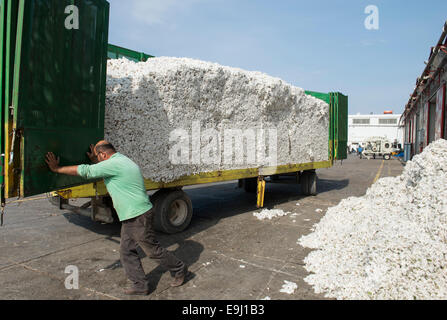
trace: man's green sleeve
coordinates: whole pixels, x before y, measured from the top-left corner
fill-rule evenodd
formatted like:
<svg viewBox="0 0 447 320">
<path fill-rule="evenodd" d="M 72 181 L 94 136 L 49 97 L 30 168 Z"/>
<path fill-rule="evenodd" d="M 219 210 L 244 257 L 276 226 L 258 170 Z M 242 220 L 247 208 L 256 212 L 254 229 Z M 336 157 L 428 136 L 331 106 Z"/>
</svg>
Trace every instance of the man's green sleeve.
<svg viewBox="0 0 447 320">
<path fill-rule="evenodd" d="M 94 179 L 105 178 L 113 176 L 117 174 L 116 169 L 117 171 L 116 166 L 113 165 L 113 161 L 107 160 L 94 165 L 79 165 L 77 171 L 78 175 L 86 179 Z"/>
</svg>

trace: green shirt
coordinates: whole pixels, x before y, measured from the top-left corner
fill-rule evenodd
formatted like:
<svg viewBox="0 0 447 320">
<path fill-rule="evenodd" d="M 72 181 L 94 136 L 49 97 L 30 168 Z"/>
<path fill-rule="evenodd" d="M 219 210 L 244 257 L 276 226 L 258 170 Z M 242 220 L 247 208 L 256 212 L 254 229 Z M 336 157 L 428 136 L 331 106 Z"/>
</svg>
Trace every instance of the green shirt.
<svg viewBox="0 0 447 320">
<path fill-rule="evenodd" d="M 142 174 L 137 164 L 127 157 L 119 153 L 115 153 L 111 158 L 94 165 L 80 165 L 77 170 L 78 175 L 86 179 L 94 179 L 103 178 L 106 187 L 113 201 L 114 207 L 121 222 L 141 215 L 150 210 L 152 206 L 146 191 Z"/>
</svg>

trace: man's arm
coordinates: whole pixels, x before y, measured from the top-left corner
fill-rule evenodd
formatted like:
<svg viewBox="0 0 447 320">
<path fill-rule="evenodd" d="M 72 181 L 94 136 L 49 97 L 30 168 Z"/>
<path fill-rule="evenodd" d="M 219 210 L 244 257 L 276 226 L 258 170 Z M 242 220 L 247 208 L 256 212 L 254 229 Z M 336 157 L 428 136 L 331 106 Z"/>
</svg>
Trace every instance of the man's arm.
<svg viewBox="0 0 447 320">
<path fill-rule="evenodd" d="M 67 166 L 63 167 L 59 167 L 56 171 L 52 171 L 61 174 L 63 174 L 73 176 L 78 176 L 78 171 L 77 173 L 78 166 Z"/>
<path fill-rule="evenodd" d="M 78 176 L 78 166 L 70 166 L 60 167 L 59 164 L 60 158 L 55 156 L 52 152 L 48 152 L 46 156 L 46 162 L 52 172 L 62 174 L 74 176 Z"/>
<path fill-rule="evenodd" d="M 46 156 L 46 161 L 51 171 L 57 173 L 75 176 L 79 176 L 85 179 L 94 179 L 105 178 L 113 176 L 117 174 L 120 170 L 110 160 L 104 161 L 97 164 L 91 165 L 83 165 L 71 166 L 59 167 L 59 159 L 50 151 Z"/>
</svg>

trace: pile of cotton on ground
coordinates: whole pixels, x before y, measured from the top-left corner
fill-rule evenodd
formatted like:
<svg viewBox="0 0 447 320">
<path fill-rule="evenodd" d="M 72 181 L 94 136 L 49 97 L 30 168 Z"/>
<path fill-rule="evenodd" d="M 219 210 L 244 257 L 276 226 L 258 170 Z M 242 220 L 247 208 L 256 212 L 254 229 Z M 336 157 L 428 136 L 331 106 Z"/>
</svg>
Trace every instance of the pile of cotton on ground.
<svg viewBox="0 0 447 320">
<path fill-rule="evenodd" d="M 271 209 L 273 210 L 265 209 L 261 210 L 263 211 L 253 213 L 253 217 L 254 216 L 258 218 L 258 220 L 263 220 L 267 219 L 271 220 L 275 218 L 285 216 L 289 214 L 289 212 L 284 212 L 283 210 L 279 209 Z"/>
<path fill-rule="evenodd" d="M 401 176 L 384 178 L 380 180 L 369 189 L 364 197 L 345 199 L 338 205 L 329 209 L 324 218 L 315 227 L 314 233 L 303 237 L 298 241 L 302 246 L 316 249 L 305 258 L 306 269 L 312 273 L 305 280 L 312 285 L 317 293 L 326 293 L 327 297 L 342 299 L 447 299 L 447 141 L 439 140 L 427 147 L 423 153 L 414 157 L 406 166 Z"/>
<path fill-rule="evenodd" d="M 131 156 L 140 166 L 145 177 L 157 181 L 170 182 L 184 175 L 221 170 L 255 168 L 266 166 L 328 160 L 329 105 L 324 102 L 305 94 L 303 89 L 290 85 L 279 79 L 262 74 L 191 59 L 161 57 L 138 63 L 123 59 L 109 60 L 108 65 L 105 129 L 106 139 L 116 146 L 121 153 Z M 256 143 L 246 143 L 256 150 L 256 159 L 247 157 L 253 154 L 235 144 L 236 154 L 233 161 L 225 161 L 224 137 L 228 129 L 253 130 Z M 271 140 L 277 143 L 276 163 L 271 161 L 275 144 Z M 269 129 L 277 129 L 277 139 L 269 140 L 275 135 L 270 135 Z M 171 151 L 176 157 L 174 162 Z M 186 149 L 177 148 L 185 145 Z"/>
</svg>

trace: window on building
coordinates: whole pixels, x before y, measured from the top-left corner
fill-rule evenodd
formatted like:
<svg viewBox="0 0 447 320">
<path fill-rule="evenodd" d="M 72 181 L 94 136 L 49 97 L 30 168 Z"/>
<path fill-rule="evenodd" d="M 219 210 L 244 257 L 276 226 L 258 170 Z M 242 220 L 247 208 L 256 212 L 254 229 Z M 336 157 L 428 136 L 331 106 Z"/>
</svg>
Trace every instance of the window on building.
<svg viewBox="0 0 447 320">
<path fill-rule="evenodd" d="M 358 119 L 353 119 L 353 124 L 370 124 L 370 119 L 362 119 L 356 118 Z"/>
<path fill-rule="evenodd" d="M 379 119 L 379 124 L 392 125 L 397 124 L 397 119 Z"/>
</svg>

